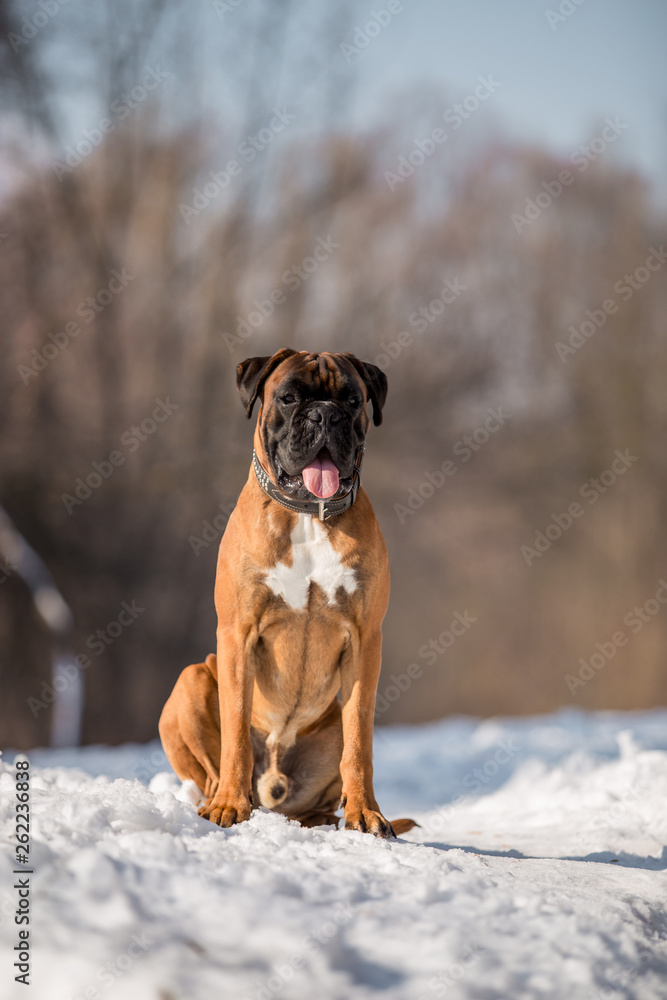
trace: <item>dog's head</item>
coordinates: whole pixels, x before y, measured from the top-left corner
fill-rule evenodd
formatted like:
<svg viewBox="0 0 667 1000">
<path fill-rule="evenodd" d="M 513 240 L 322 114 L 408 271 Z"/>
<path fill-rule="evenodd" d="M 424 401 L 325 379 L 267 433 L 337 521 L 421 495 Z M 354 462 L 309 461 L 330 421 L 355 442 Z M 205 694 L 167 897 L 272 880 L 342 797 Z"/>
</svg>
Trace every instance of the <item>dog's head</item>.
<svg viewBox="0 0 667 1000">
<path fill-rule="evenodd" d="M 267 470 L 275 483 L 283 492 L 299 500 L 331 498 L 344 495 L 352 486 L 355 466 L 371 422 L 365 408 L 371 402 L 374 425 L 380 425 L 387 392 L 386 375 L 373 364 L 362 362 L 351 354 L 312 353 L 283 349 L 272 356 L 247 359 L 237 366 L 237 387 L 249 419 L 256 401 L 260 401 L 257 431 L 268 463 Z"/>
</svg>

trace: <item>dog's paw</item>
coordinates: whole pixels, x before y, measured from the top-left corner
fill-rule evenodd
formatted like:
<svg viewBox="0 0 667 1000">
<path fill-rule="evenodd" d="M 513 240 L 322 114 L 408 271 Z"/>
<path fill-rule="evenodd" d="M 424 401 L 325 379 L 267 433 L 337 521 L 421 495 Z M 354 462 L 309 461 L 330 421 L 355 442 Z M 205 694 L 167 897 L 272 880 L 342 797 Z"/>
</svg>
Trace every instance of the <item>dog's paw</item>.
<svg viewBox="0 0 667 1000">
<path fill-rule="evenodd" d="M 253 807 L 249 796 L 216 795 L 198 810 L 199 815 L 224 828 L 228 828 L 235 824 L 249 819 Z"/>
<path fill-rule="evenodd" d="M 395 838 L 396 834 L 391 824 L 378 810 L 362 807 L 354 809 L 346 806 L 345 813 L 345 829 L 369 833 L 381 838 Z"/>
</svg>

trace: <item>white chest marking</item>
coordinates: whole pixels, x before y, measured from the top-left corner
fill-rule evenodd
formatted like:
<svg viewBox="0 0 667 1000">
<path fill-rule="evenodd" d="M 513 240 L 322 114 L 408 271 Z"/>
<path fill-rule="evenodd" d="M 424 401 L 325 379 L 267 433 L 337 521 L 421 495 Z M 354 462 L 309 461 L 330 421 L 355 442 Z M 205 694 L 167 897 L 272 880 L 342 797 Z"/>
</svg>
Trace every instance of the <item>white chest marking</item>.
<svg viewBox="0 0 667 1000">
<path fill-rule="evenodd" d="M 292 565 L 278 564 L 267 572 L 265 581 L 275 595 L 282 597 L 289 606 L 296 610 L 304 609 L 307 601 L 311 583 L 317 583 L 327 595 L 329 603 L 334 603 L 337 590 L 341 586 L 349 593 L 353 593 L 357 585 L 354 569 L 343 564 L 339 553 L 334 550 L 324 529 L 316 518 L 301 513 L 292 533 Z"/>
</svg>

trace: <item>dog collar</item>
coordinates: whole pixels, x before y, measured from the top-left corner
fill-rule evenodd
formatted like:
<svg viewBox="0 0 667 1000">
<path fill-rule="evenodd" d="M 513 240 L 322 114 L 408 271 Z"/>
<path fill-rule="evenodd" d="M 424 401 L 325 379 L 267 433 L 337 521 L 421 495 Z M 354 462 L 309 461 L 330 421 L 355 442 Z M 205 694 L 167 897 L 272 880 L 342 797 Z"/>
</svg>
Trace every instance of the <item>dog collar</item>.
<svg viewBox="0 0 667 1000">
<path fill-rule="evenodd" d="M 253 465 L 257 481 L 261 488 L 270 498 L 286 508 L 294 512 L 317 516 L 320 521 L 324 521 L 334 515 L 342 513 L 347 510 L 355 503 L 361 482 L 360 475 L 360 468 L 364 450 L 363 446 L 354 468 L 352 488 L 343 496 L 333 499 L 323 499 L 312 501 L 301 501 L 288 497 L 273 483 L 268 474 L 261 464 L 253 447 Z"/>
</svg>

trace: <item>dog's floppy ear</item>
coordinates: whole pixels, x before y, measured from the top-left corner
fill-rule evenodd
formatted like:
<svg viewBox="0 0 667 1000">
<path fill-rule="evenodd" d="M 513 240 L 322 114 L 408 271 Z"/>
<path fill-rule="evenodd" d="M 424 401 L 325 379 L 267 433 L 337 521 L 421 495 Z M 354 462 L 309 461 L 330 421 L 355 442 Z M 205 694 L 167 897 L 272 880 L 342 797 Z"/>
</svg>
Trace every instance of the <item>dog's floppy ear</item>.
<svg viewBox="0 0 667 1000">
<path fill-rule="evenodd" d="M 284 348 L 271 356 L 257 357 L 246 359 L 237 366 L 237 389 L 246 411 L 246 416 L 250 418 L 256 400 L 265 381 L 278 365 L 297 352 L 288 348 Z"/>
<path fill-rule="evenodd" d="M 382 410 L 386 401 L 388 389 L 387 378 L 383 371 L 374 364 L 360 361 L 351 353 L 347 352 L 343 354 L 353 365 L 363 380 L 372 404 L 373 418 L 373 423 L 377 426 L 382 423 Z"/>
</svg>

